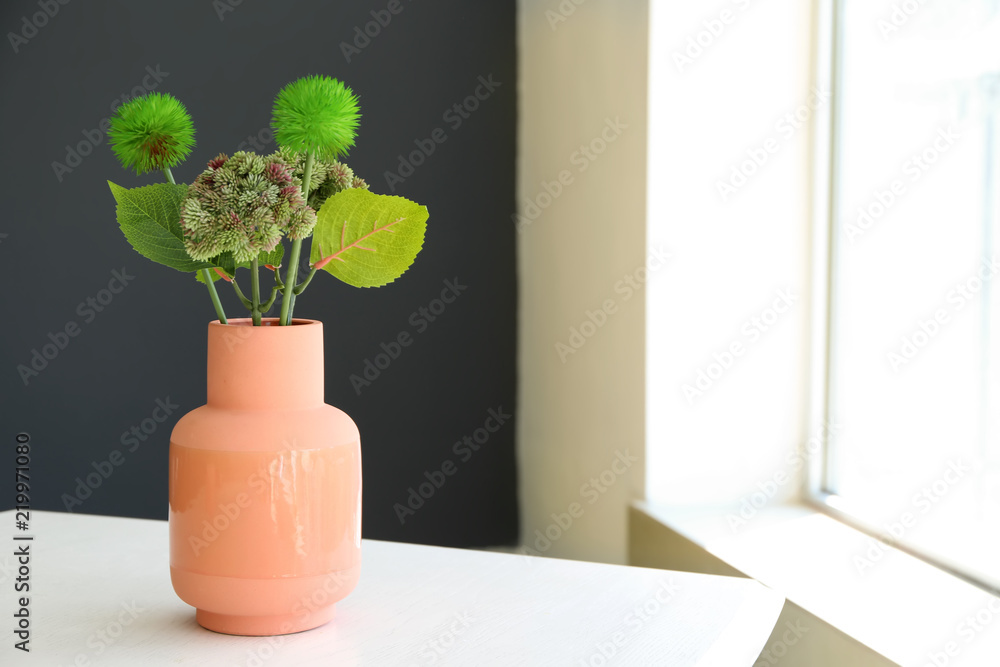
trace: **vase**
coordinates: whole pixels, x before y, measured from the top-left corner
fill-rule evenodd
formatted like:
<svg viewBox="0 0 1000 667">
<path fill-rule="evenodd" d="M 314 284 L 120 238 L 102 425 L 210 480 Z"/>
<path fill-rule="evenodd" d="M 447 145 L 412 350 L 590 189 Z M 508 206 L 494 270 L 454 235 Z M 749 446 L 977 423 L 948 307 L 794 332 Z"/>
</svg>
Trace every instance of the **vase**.
<svg viewBox="0 0 1000 667">
<path fill-rule="evenodd" d="M 289 326 L 279 326 L 276 318 L 267 318 L 257 327 L 246 319 L 208 324 L 207 403 L 181 417 L 171 433 L 169 460 L 170 579 L 179 598 L 196 608 L 196 621 L 205 628 L 226 634 L 259 636 L 295 633 L 318 627 L 333 618 L 334 604 L 355 588 L 360 572 L 361 534 L 361 467 L 359 430 L 345 412 L 324 403 L 323 323 L 297 319 Z"/>
</svg>

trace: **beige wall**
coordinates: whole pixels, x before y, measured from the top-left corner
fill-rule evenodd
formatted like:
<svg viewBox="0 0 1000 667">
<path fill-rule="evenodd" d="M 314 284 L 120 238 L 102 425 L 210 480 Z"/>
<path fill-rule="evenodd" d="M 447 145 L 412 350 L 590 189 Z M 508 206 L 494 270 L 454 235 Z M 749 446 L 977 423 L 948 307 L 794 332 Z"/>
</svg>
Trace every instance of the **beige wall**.
<svg viewBox="0 0 1000 667">
<path fill-rule="evenodd" d="M 791 132 L 781 120 L 812 102 L 813 4 L 788 0 L 760 3 L 738 0 L 714 8 L 698 3 L 599 0 L 523 1 L 519 5 L 519 174 L 520 379 L 518 444 L 524 544 L 547 555 L 624 563 L 626 506 L 633 497 L 672 504 L 732 502 L 784 468 L 787 454 L 810 436 L 805 416 L 806 346 L 808 326 L 811 126 L 825 102 Z M 745 351 L 720 380 L 693 402 L 682 391 L 737 341 Z M 736 195 L 722 199 L 718 184 L 763 145 L 776 152 Z M 751 339 L 742 328 L 789 293 L 796 299 L 775 325 Z M 718 30 L 722 11 L 728 23 L 698 52 L 686 48 L 709 27 Z M 636 459 L 623 475 L 608 470 L 625 450 Z M 665 265 L 647 273 L 643 264 L 656 253 L 671 255 Z M 589 159 L 580 148 L 592 142 L 604 152 Z M 796 492 L 798 484 L 787 483 L 781 496 Z M 689 64 L 677 59 L 693 52 Z"/>
<path fill-rule="evenodd" d="M 642 496 L 644 473 L 644 273 L 645 253 L 646 157 L 647 1 L 638 0 L 571 0 L 538 2 L 523 0 L 519 4 L 519 77 L 518 212 L 522 217 L 518 239 L 520 288 L 518 444 L 523 542 L 531 549 L 549 556 L 622 563 L 626 560 L 626 511 L 629 500 Z M 670 273 L 669 265 L 653 273 L 654 280 Z M 530 199 L 546 207 L 535 210 L 526 205 Z M 570 337 L 572 328 L 583 329 L 580 338 Z M 550 535 L 540 542 L 535 531 Z M 592 146 L 589 156 L 580 148 Z"/>
</svg>

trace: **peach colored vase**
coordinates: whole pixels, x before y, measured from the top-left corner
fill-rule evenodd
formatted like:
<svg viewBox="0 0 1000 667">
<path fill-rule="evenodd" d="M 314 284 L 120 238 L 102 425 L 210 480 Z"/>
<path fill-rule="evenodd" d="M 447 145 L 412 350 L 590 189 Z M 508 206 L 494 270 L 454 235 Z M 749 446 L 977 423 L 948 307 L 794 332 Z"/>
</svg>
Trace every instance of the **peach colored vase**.
<svg viewBox="0 0 1000 667">
<path fill-rule="evenodd" d="M 267 318 L 259 328 L 244 319 L 209 323 L 207 404 L 185 415 L 173 429 L 170 445 L 169 480 L 170 566 L 172 585 L 180 598 L 197 609 L 197 622 L 209 630 L 235 635 L 273 635 L 304 631 L 324 624 L 333 617 L 334 604 L 355 588 L 360 570 L 361 530 L 361 468 L 359 431 L 349 415 L 324 403 L 323 326 L 319 321 L 295 320 L 292 326 L 278 326 L 276 318 Z"/>
</svg>

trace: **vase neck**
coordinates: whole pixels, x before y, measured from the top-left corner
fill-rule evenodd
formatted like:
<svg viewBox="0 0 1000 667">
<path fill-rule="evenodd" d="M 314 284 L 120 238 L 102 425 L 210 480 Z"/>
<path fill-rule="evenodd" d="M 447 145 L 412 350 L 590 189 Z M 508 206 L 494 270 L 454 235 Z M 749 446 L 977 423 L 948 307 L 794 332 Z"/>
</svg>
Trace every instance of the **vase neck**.
<svg viewBox="0 0 1000 667">
<path fill-rule="evenodd" d="M 214 407 L 233 409 L 296 409 L 312 407 L 324 403 L 323 327 L 319 321 L 295 320 L 291 326 L 278 326 L 276 318 L 266 318 L 263 326 L 250 326 L 250 320 L 230 320 L 226 326 L 217 321 L 209 324 L 208 343 L 207 403 Z"/>
</svg>

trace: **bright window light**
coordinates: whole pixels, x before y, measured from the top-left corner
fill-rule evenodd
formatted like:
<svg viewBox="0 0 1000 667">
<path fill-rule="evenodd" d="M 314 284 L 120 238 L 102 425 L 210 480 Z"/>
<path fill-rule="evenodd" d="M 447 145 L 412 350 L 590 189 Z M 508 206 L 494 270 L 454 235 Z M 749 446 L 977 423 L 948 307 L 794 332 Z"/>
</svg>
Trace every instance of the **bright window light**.
<svg viewBox="0 0 1000 667">
<path fill-rule="evenodd" d="M 821 487 L 830 505 L 874 529 L 887 542 L 892 540 L 991 587 L 1000 587 L 1000 154 L 1000 3 L 996 0 L 952 0 L 948 2 L 845 0 L 839 1 L 834 118 L 832 136 L 831 297 L 828 416 L 831 425 Z M 877 541 L 854 561 L 860 573 L 879 567 L 882 546 Z"/>
</svg>

